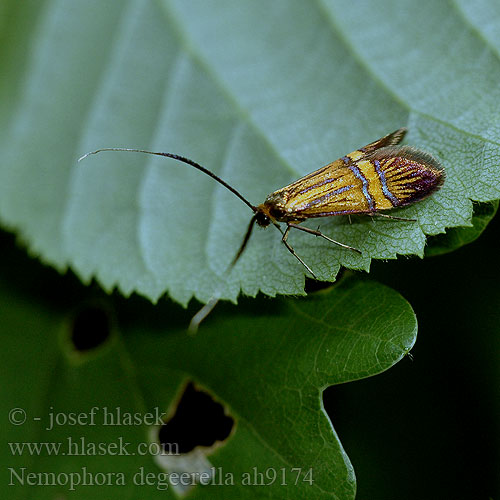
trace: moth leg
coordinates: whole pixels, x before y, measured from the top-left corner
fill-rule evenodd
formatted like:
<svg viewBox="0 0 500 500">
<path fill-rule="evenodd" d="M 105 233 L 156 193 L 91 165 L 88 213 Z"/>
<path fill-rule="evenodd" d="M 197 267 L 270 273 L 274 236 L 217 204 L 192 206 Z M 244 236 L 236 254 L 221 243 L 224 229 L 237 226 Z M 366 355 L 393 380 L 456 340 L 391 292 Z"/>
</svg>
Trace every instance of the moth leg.
<svg viewBox="0 0 500 500">
<path fill-rule="evenodd" d="M 380 216 L 378 217 L 383 217 L 389 219 L 402 221 L 417 222 L 417 220 L 415 219 L 404 218 L 393 216 L 391 215 L 378 212 L 373 212 L 375 213 L 369 213 L 368 215 L 371 217 Z"/>
<path fill-rule="evenodd" d="M 361 254 L 361 251 L 355 248 L 339 242 L 332 239 L 320 232 L 321 231 L 311 229 L 291 223 L 288 223 L 287 229 L 286 233 L 291 228 L 295 228 L 302 231 L 312 234 L 316 236 L 319 236 L 334 244 L 339 246 L 356 252 Z"/>
<path fill-rule="evenodd" d="M 315 279 L 319 279 L 317 277 L 311 269 L 298 255 L 293 248 L 288 242 L 287 240 L 290 229 L 290 225 L 288 225 L 282 237 L 282 242 L 283 242 L 285 246 L 290 252 L 307 270 Z"/>
</svg>

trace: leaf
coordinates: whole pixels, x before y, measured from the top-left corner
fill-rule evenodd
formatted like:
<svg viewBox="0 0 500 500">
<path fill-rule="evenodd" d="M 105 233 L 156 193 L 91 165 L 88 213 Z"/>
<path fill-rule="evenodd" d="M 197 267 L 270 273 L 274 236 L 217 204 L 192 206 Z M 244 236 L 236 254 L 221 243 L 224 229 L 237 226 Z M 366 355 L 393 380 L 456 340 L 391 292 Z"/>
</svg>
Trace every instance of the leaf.
<svg viewBox="0 0 500 500">
<path fill-rule="evenodd" d="M 426 256 L 440 255 L 452 251 L 476 240 L 481 234 L 495 215 L 498 208 L 498 201 L 495 202 L 475 204 L 474 208 L 474 212 L 472 220 L 472 227 L 462 227 L 450 229 L 444 234 L 431 237 L 428 241 L 425 251 Z"/>
<path fill-rule="evenodd" d="M 276 498 L 353 498 L 355 491 L 354 471 L 322 406 L 322 392 L 325 387 L 374 375 L 391 367 L 410 350 L 416 339 L 416 318 L 408 303 L 394 291 L 376 283 L 350 279 L 335 288 L 300 299 L 261 300 L 238 309 L 239 315 L 214 314 L 196 337 L 187 336 L 182 326 L 188 314 L 167 303 L 155 307 L 132 300 L 119 302 L 115 313 L 119 319 L 108 342 L 90 353 L 75 352 L 70 339 L 75 311 L 85 314 L 85 302 L 63 299 L 45 305 L 41 299 L 31 300 L 33 286 L 23 293 L 3 277 L 0 283 L 0 296 L 3 381 L 1 403 L 5 415 L 14 408 L 25 410 L 27 420 L 24 425 L 6 425 L 6 442 L 62 443 L 58 453 L 24 456 L 13 453 L 5 442 L 2 448 L 14 485 L 1 484 L 6 496 L 20 495 L 28 487 L 11 475 L 25 467 L 25 474 L 47 472 L 63 478 L 73 472 L 73 483 L 86 469 L 88 478 L 100 473 L 116 473 L 110 484 L 114 486 L 119 472 L 124 474 L 124 486 L 106 488 L 106 498 L 133 497 L 139 489 L 141 498 L 164 498 L 169 492 L 157 490 L 161 472 L 150 455 L 132 454 L 140 443 L 149 443 L 150 428 L 146 425 L 104 425 L 104 414 L 130 413 L 166 412 L 175 402 L 182 384 L 188 379 L 201 385 L 223 403 L 236 423 L 234 431 L 225 443 L 207 456 L 212 465 L 234 475 L 235 485 L 227 488 L 212 486 L 197 489 L 193 498 L 251 498 L 264 494 L 262 487 L 243 487 L 238 478 L 255 467 L 259 470 L 286 470 L 287 484 L 279 480 L 265 488 L 265 495 Z M 121 437 L 129 453 L 67 454 L 70 439 L 91 449 L 93 443 L 117 443 Z M 313 470 L 314 484 L 293 481 L 292 467 Z M 52 498 L 60 488 L 41 487 L 36 481 L 29 489 L 39 498 Z M 76 485 L 73 498 L 86 498 L 98 491 L 97 487 Z M 134 477 L 142 468 L 155 479 L 147 485 L 133 485 Z M 95 324 L 86 320 L 87 330 L 80 333 L 87 338 L 94 335 Z M 64 423 L 70 414 L 76 419 L 78 415 L 88 415 L 78 423 Z M 60 288 L 52 287 L 49 294 L 59 293 Z"/>
<path fill-rule="evenodd" d="M 418 219 L 417 223 L 353 217 L 351 224 L 343 217 L 308 222 L 333 238 L 362 250 L 361 256 L 296 231 L 289 239 L 297 252 L 321 279 L 333 281 L 340 266 L 368 270 L 372 258 L 389 259 L 401 254 L 424 255 L 425 235 L 441 234 L 448 228 L 471 226 L 472 201 L 487 202 L 500 198 L 498 115 L 500 69 L 498 27 L 500 22 L 491 2 L 456 2 L 377 2 L 319 1 L 312 4 L 298 1 L 246 2 L 215 1 L 99 2 L 94 0 L 83 3 L 8 2 L 8 22 L 3 24 L 0 64 L 8 75 L 0 87 L 0 125 L 5 132 L 0 140 L 0 217 L 4 225 L 17 231 L 32 253 L 63 271 L 69 265 L 86 283 L 95 277 L 107 291 L 116 286 L 126 296 L 134 291 L 154 301 L 166 292 L 176 301 L 185 304 L 194 296 L 205 302 L 215 293 L 234 301 L 240 292 L 249 295 L 304 294 L 304 269 L 282 246 L 276 230 L 256 231 L 244 255 L 229 277 L 223 274 L 238 248 L 251 213 L 243 203 L 203 174 L 171 160 L 128 154 L 104 153 L 77 165 L 76 160 L 84 152 L 107 146 L 139 147 L 184 154 L 214 171 L 240 190 L 253 203 L 260 203 L 269 192 L 405 124 L 411 129 L 406 142 L 435 154 L 443 164 L 448 175 L 443 189 L 428 200 L 395 212 L 398 216 Z"/>
</svg>

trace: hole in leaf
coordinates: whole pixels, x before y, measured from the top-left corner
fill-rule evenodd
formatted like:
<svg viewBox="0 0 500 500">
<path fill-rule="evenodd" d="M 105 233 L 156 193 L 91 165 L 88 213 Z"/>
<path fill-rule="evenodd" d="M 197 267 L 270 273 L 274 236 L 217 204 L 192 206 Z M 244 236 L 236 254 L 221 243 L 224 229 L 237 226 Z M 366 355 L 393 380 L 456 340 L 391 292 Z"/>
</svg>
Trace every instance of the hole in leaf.
<svg viewBox="0 0 500 500">
<path fill-rule="evenodd" d="M 105 342 L 109 338 L 111 330 L 111 320 L 107 311 L 100 307 L 96 306 L 88 306 L 79 310 L 74 316 L 71 333 L 71 340 L 75 349 L 80 352 L 94 349 Z"/>
<path fill-rule="evenodd" d="M 235 421 L 229 416 L 225 414 L 224 407 L 213 399 L 209 394 L 194 387 L 193 383 L 189 383 L 178 403 L 175 413 L 171 419 L 160 428 L 159 435 L 159 441 L 167 448 L 175 448 L 182 454 L 188 453 L 198 446 L 210 447 L 218 441 L 224 441 L 230 434 Z"/>
</svg>

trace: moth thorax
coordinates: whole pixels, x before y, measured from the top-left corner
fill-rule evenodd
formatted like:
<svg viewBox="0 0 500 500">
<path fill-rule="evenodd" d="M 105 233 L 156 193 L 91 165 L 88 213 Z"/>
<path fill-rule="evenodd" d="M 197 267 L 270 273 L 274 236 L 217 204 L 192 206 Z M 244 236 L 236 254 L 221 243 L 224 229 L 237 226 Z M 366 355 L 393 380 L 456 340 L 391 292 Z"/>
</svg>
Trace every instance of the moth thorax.
<svg viewBox="0 0 500 500">
<path fill-rule="evenodd" d="M 268 195 L 264 203 L 265 208 L 271 218 L 280 221 L 284 221 L 288 214 L 286 208 L 286 200 L 282 193 L 278 192 L 275 192 Z"/>
</svg>

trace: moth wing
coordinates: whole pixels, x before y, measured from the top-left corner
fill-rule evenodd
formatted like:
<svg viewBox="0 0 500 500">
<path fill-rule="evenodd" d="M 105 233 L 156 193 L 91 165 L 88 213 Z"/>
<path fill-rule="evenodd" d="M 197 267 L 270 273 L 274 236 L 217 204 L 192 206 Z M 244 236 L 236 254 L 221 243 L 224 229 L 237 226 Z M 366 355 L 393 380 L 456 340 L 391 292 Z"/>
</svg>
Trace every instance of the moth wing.
<svg viewBox="0 0 500 500">
<path fill-rule="evenodd" d="M 271 194 L 280 193 L 285 193 L 290 197 L 306 192 L 315 187 L 317 183 L 323 180 L 325 174 L 332 172 L 335 176 L 340 175 L 341 171 L 347 169 L 344 163 L 340 158 L 306 175 Z"/>
<path fill-rule="evenodd" d="M 339 159 L 304 177 L 286 187 L 271 194 L 270 197 L 282 204 L 283 210 L 290 214 L 290 218 L 296 217 L 297 219 L 354 213 L 361 213 L 369 211 L 366 201 L 363 195 L 361 181 L 357 179 L 352 170 L 343 160 Z"/>
<path fill-rule="evenodd" d="M 376 150 L 363 159 L 374 166 L 378 179 L 385 194 L 391 201 L 394 206 L 405 206 L 425 198 L 439 189 L 444 182 L 445 174 L 443 169 L 438 160 L 430 154 L 409 146 L 388 146 Z"/>
<path fill-rule="evenodd" d="M 365 158 L 372 153 L 382 148 L 387 147 L 394 146 L 400 143 L 408 130 L 405 128 L 401 128 L 393 132 L 349 154 L 342 158 L 348 163 L 349 161 L 354 163 L 361 160 Z"/>
<path fill-rule="evenodd" d="M 350 163 L 358 160 L 362 157 L 384 147 L 399 144 L 407 132 L 407 128 L 401 128 L 393 132 L 376 141 L 371 143 L 364 147 L 350 154 L 332 162 L 311 173 L 306 175 L 289 185 L 278 191 L 293 190 L 297 187 L 299 188 L 307 187 L 308 184 L 313 184 L 328 171 L 332 172 L 345 170 Z"/>
<path fill-rule="evenodd" d="M 407 128 L 403 127 L 371 143 L 359 150 L 367 154 L 371 153 L 381 148 L 395 145 L 399 144 L 407 133 Z"/>
</svg>

